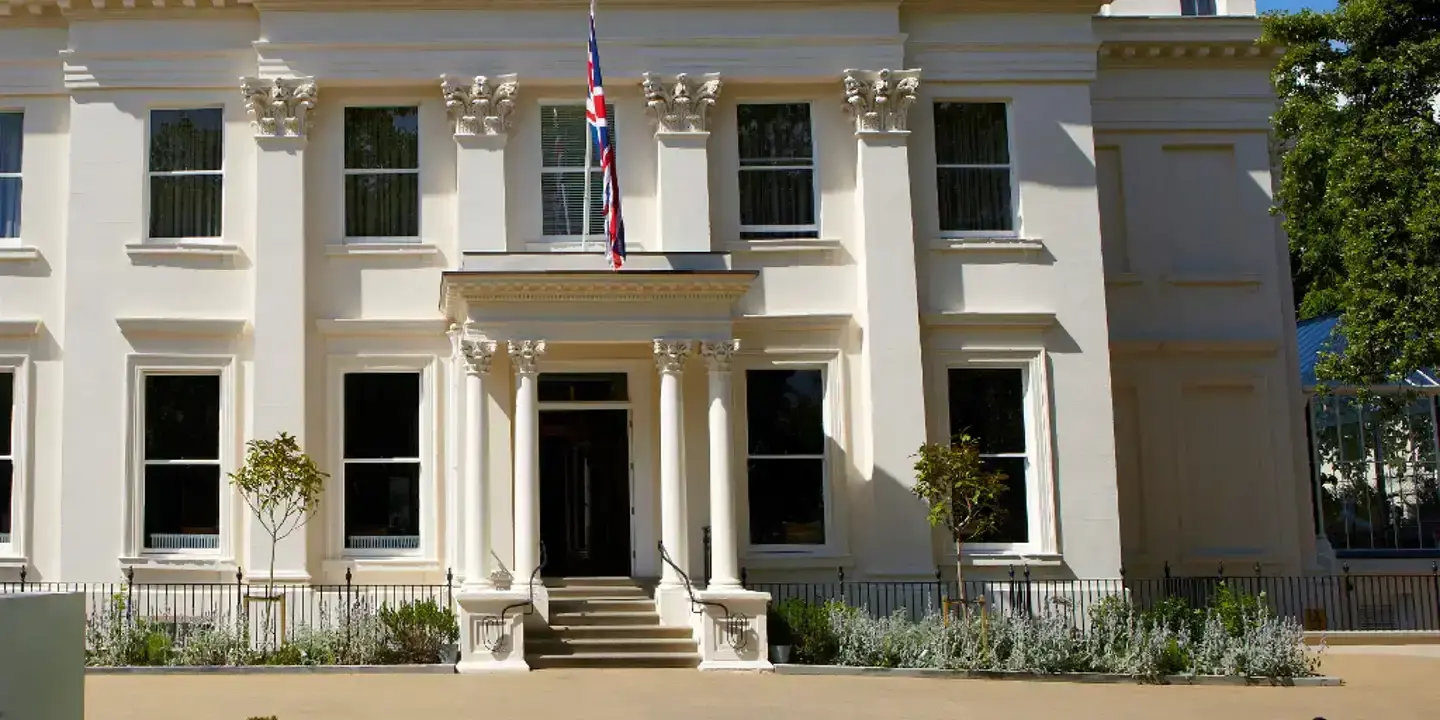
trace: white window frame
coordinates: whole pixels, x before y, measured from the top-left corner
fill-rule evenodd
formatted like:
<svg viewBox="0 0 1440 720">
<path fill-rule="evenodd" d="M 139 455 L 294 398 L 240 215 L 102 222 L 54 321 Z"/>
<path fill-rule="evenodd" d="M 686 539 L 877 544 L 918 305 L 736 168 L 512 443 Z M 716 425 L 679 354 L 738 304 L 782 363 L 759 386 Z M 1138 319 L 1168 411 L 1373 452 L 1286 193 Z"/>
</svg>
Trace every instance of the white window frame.
<svg viewBox="0 0 1440 720">
<path fill-rule="evenodd" d="M 539 197 L 539 240 L 536 244 L 542 248 L 557 251 L 599 254 L 605 252 L 606 246 L 603 221 L 597 226 L 592 222 L 591 233 L 587 236 L 583 234 L 559 235 L 544 235 L 544 200 L 542 192 Z M 536 131 L 537 142 L 541 151 L 539 166 L 542 184 L 544 175 L 582 174 L 584 170 L 580 168 L 562 167 L 549 167 L 545 165 L 544 145 L 541 139 L 543 128 L 537 124 Z M 544 108 L 559 106 L 585 107 L 585 103 L 581 101 L 554 99 L 542 99 L 539 104 L 539 123 L 544 124 Z M 612 146 L 618 146 L 616 109 L 613 103 L 607 102 L 607 115 Z M 594 157 L 591 173 L 598 176 L 591 179 L 591 193 L 596 194 L 603 192 L 603 181 L 598 157 Z M 587 143 L 594 143 L 587 135 Z M 623 201 L 623 186 L 621 192 Z"/>
<path fill-rule="evenodd" d="M 205 244 L 222 245 L 227 226 L 226 213 L 228 203 L 225 178 L 229 155 L 227 151 L 228 133 L 223 104 L 213 103 L 188 106 L 157 105 L 147 108 L 145 119 L 145 155 L 146 177 L 142 193 L 144 232 L 145 242 L 166 245 Z M 214 236 L 179 237 L 151 237 L 150 233 L 152 208 L 151 199 L 152 178 L 159 177 L 204 176 L 217 175 L 221 177 L 220 205 L 221 234 Z M 220 169 L 200 171 L 153 171 L 150 166 L 153 136 L 153 113 L 157 111 L 174 111 L 179 110 L 218 110 L 221 115 L 221 145 L 222 153 Z"/>
<path fill-rule="evenodd" d="M 1183 17 L 1214 17 L 1221 14 L 1221 0 L 1210 0 L 1211 6 L 1208 8 L 1211 12 L 1199 12 L 1207 8 L 1200 7 L 1206 0 L 1179 0 L 1179 14 Z M 1188 14 L 1185 11 L 1187 3 L 1195 7 L 1196 12 Z"/>
<path fill-rule="evenodd" d="M 985 560 L 1054 560 L 1059 558 L 1055 501 L 1051 416 L 1049 397 L 1050 387 L 1047 353 L 1041 349 L 996 349 L 940 353 L 938 365 L 940 408 L 942 437 L 934 439 L 938 442 L 948 442 L 951 423 L 948 400 L 950 370 L 1019 369 L 1022 375 L 1027 467 L 1026 473 L 1028 541 L 1021 543 L 1002 542 L 968 543 L 964 545 L 965 557 L 972 563 Z M 954 543 L 947 543 L 946 557 L 954 561 Z"/>
<path fill-rule="evenodd" d="M 10 374 L 12 378 L 12 404 L 7 410 L 11 413 L 11 454 L 7 458 L 12 462 L 11 493 L 11 528 L 8 541 L 0 543 L 0 565 L 23 564 L 27 561 L 27 517 L 26 513 L 28 493 L 28 441 L 30 425 L 28 407 L 30 362 L 26 355 L 0 355 L 0 374 Z"/>
<path fill-rule="evenodd" d="M 1005 108 L 1006 120 L 1008 164 L 943 164 L 939 162 L 938 141 L 933 142 L 933 158 L 935 162 L 935 171 L 932 177 L 936 201 L 935 209 L 936 227 L 940 229 L 941 238 L 954 239 L 996 237 L 1001 238 L 1017 238 L 1021 236 L 1022 213 L 1020 203 L 1020 190 L 1017 171 L 1018 162 L 1015 126 L 1014 104 L 1011 100 L 988 97 L 936 97 L 931 101 L 929 121 L 933 124 L 936 106 L 943 104 L 1002 104 Z M 944 230 L 940 196 L 939 171 L 947 169 L 1009 169 L 1009 182 L 1011 198 L 1011 230 Z M 932 142 L 939 136 L 932 126 Z"/>
<path fill-rule="evenodd" d="M 820 184 L 821 160 L 819 148 L 819 137 L 815 102 L 811 100 L 793 99 L 741 99 L 735 104 L 736 124 L 736 166 L 738 170 L 736 178 L 736 199 L 744 202 L 739 187 L 739 174 L 749 171 L 811 170 L 814 222 L 808 225 L 744 225 L 739 203 L 736 207 L 738 230 L 743 242 L 794 239 L 812 239 L 820 237 L 821 200 Z M 739 107 L 743 105 L 802 105 L 808 105 L 811 128 L 811 163 L 807 166 L 798 165 L 774 166 L 745 166 L 739 150 L 740 130 L 738 122 Z M 744 233 L 775 233 L 762 238 L 744 238 Z M 805 237 L 812 234 L 813 238 Z"/>
<path fill-rule="evenodd" d="M 26 113 L 24 107 L 14 107 L 0 106 L 0 114 L 15 114 L 21 116 L 21 163 L 19 172 L 0 172 L 0 179 L 19 179 L 21 184 L 20 202 L 21 224 L 20 229 L 15 237 L 0 237 L 0 247 L 22 247 L 21 239 L 24 232 L 24 220 L 25 216 L 24 207 L 25 199 L 24 178 L 25 150 L 26 140 L 25 135 Z"/>
<path fill-rule="evenodd" d="M 344 244 L 372 245 L 397 244 L 422 244 L 425 230 L 423 209 L 424 199 L 423 177 L 425 145 L 425 103 L 414 99 L 397 98 L 392 100 L 378 100 L 371 102 L 353 101 L 345 105 L 340 112 L 340 142 L 339 163 L 342 176 L 339 194 L 340 229 Z M 416 175 L 419 188 L 415 210 L 417 218 L 416 234 L 412 236 L 350 236 L 346 224 L 347 207 L 345 196 L 345 178 L 353 175 Z M 346 131 L 345 110 L 351 109 L 408 108 L 414 107 L 417 129 L 416 167 L 412 169 L 353 169 L 345 167 L 348 142 Z"/>
<path fill-rule="evenodd" d="M 838 383 L 840 376 L 837 357 L 829 353 L 819 353 L 812 355 L 789 355 L 782 357 L 737 358 L 733 372 L 735 419 L 732 424 L 736 444 L 734 458 L 738 462 L 739 498 L 741 512 L 737 513 L 741 557 L 766 558 L 804 556 L 838 557 L 843 547 L 843 534 L 847 531 L 837 523 L 842 514 L 836 509 L 837 495 L 835 491 L 835 455 L 842 440 L 836 431 L 842 400 Z M 751 457 L 749 450 L 748 373 L 752 370 L 819 370 L 825 395 L 822 399 L 822 429 L 825 439 L 822 476 L 825 542 L 817 545 L 783 544 L 755 544 L 751 542 L 748 462 Z M 811 458 L 815 457 L 790 455 L 789 458 Z"/>
<path fill-rule="evenodd" d="M 436 518 L 439 514 L 436 472 L 444 458 L 440 455 L 435 438 L 437 404 L 435 398 L 436 366 L 440 359 L 433 354 L 360 355 L 332 356 L 328 370 L 329 446 L 332 460 L 324 503 L 327 507 L 327 558 L 333 561 L 355 560 L 376 561 L 380 565 L 413 566 L 417 569 L 435 569 L 439 567 Z M 414 373 L 420 376 L 419 458 L 391 460 L 419 463 L 420 540 L 417 549 L 352 549 L 346 547 L 344 512 L 345 489 L 344 420 L 344 376 L 357 373 Z"/>
<path fill-rule="evenodd" d="M 244 504 L 226 478 L 236 467 L 237 448 L 236 434 L 235 355 L 175 355 L 133 354 L 128 357 L 127 392 L 129 403 L 127 438 L 129 476 L 125 485 L 125 533 L 122 563 L 129 565 L 204 564 L 229 567 L 234 564 L 237 528 L 237 508 Z M 149 375 L 181 375 L 185 374 L 219 376 L 219 384 L 219 492 L 219 531 L 218 548 L 211 550 L 164 551 L 146 548 L 144 535 L 145 469 L 147 464 L 144 452 L 145 418 L 145 377 Z"/>
</svg>

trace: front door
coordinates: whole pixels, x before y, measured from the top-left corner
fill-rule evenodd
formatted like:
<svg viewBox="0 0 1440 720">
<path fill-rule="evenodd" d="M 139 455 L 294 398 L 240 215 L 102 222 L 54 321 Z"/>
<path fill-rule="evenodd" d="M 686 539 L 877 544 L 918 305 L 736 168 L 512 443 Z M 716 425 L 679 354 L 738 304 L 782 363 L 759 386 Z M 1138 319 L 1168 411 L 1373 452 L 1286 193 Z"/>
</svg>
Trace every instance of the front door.
<svg viewBox="0 0 1440 720">
<path fill-rule="evenodd" d="M 548 576 L 628 576 L 631 571 L 628 409 L 588 409 L 584 410 L 545 410 L 540 413 L 540 490 L 541 537 L 545 547 L 546 563 L 543 573 Z"/>
</svg>

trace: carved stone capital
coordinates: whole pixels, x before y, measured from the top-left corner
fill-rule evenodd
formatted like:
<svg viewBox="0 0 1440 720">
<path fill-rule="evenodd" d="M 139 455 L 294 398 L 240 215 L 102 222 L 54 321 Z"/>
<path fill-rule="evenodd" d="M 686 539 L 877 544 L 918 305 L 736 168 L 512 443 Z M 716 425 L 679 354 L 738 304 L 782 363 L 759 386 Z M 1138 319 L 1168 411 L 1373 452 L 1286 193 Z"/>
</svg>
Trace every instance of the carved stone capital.
<svg viewBox="0 0 1440 720">
<path fill-rule="evenodd" d="M 714 107 L 721 89 L 721 82 L 718 73 L 707 73 L 697 82 L 683 73 L 675 75 L 673 81 L 662 80 L 659 76 L 644 72 L 642 86 L 648 111 L 659 132 L 707 132 L 709 111 Z"/>
<path fill-rule="evenodd" d="M 853 116 L 856 132 L 903 132 L 908 130 L 908 111 L 915 101 L 919 82 L 920 70 L 887 70 L 871 71 L 850 69 L 844 71 L 844 99 L 847 109 Z"/>
<path fill-rule="evenodd" d="M 730 372 L 734 355 L 739 351 L 739 339 L 716 342 L 707 341 L 701 343 L 700 353 L 708 368 L 712 372 Z"/>
<path fill-rule="evenodd" d="M 308 134 L 310 115 L 317 101 L 317 87 L 312 77 L 268 79 L 244 76 L 241 80 L 241 87 L 246 106 L 256 137 L 279 137 L 302 138 Z"/>
<path fill-rule="evenodd" d="M 466 329 L 460 336 L 459 343 L 460 356 L 464 362 L 467 373 L 473 375 L 484 375 L 489 373 L 494 356 L 498 349 L 498 343 L 470 330 Z"/>
<path fill-rule="evenodd" d="M 508 342 L 508 353 L 518 375 L 534 375 L 538 373 L 538 359 L 546 352 L 546 340 L 523 340 L 517 341 L 513 340 Z"/>
<path fill-rule="evenodd" d="M 454 127 L 454 136 L 504 135 L 511 127 L 511 117 L 518 92 L 518 84 L 515 73 L 491 77 L 484 76 L 464 77 L 446 75 L 441 77 L 441 90 Z"/>
<path fill-rule="evenodd" d="M 692 353 L 692 342 L 687 340 L 672 340 L 654 339 L 654 352 L 657 368 L 661 374 L 678 374 L 682 372 L 685 360 Z"/>
</svg>

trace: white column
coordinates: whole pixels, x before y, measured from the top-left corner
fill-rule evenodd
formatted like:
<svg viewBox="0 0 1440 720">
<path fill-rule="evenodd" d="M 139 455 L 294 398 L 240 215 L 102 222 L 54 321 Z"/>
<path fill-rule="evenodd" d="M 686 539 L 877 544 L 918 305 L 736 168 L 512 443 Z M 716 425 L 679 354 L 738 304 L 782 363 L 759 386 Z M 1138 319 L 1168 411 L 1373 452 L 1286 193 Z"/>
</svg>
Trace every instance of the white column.
<svg viewBox="0 0 1440 720">
<path fill-rule="evenodd" d="M 909 491 L 914 484 L 913 454 L 926 439 L 917 271 L 915 259 L 906 121 L 919 81 L 919 71 L 846 71 L 844 78 L 844 100 L 854 119 L 857 148 L 854 251 L 857 270 L 858 317 L 863 329 L 860 398 L 866 420 L 857 430 L 867 451 L 859 454 L 859 470 L 870 491 L 863 512 L 870 514 L 866 552 L 872 573 L 896 576 L 927 576 L 933 573 L 931 534 L 923 506 Z"/>
<path fill-rule="evenodd" d="M 709 166 L 707 152 L 709 110 L 715 105 L 721 86 L 718 73 L 705 74 L 697 81 L 682 73 L 666 79 L 645 72 L 642 87 L 651 119 L 656 124 L 657 154 L 657 224 L 659 229 L 660 249 L 666 252 L 710 252 Z"/>
<path fill-rule="evenodd" d="M 463 568 L 465 588 L 484 589 L 493 585 L 485 570 L 488 547 L 487 537 L 488 527 L 485 521 L 486 490 L 484 476 L 487 459 L 484 449 L 487 438 L 485 392 L 484 381 L 490 370 L 497 343 L 467 329 L 461 339 L 460 349 L 466 372 L 465 389 L 463 500 L 464 563 Z"/>
<path fill-rule="evenodd" d="M 306 308 L 305 153 L 310 114 L 317 96 L 314 78 L 241 78 L 241 88 L 257 139 L 255 216 L 254 285 L 252 417 L 249 438 L 272 439 L 282 432 L 291 434 L 306 450 L 306 369 L 307 312 Z M 275 547 L 275 575 L 278 580 L 298 582 L 309 581 L 306 533 L 301 530 L 286 537 Z M 268 572 L 269 540 L 256 518 L 251 518 L 246 574 L 257 580 Z"/>
<path fill-rule="evenodd" d="M 731 462 L 733 453 L 730 410 L 732 401 L 731 374 L 732 357 L 739 348 L 739 340 L 704 342 L 700 349 L 708 367 L 709 405 L 708 410 L 711 549 L 711 577 L 707 589 L 739 588 L 740 584 L 733 477 Z"/>
<path fill-rule="evenodd" d="M 683 442 L 681 434 L 682 398 L 681 381 L 684 363 L 691 351 L 691 342 L 655 339 L 654 354 L 661 378 L 660 393 L 660 462 L 662 543 L 671 560 L 682 570 L 687 570 L 687 557 L 684 552 L 686 519 L 683 491 L 684 477 L 681 451 Z M 675 587 L 681 585 L 681 578 L 671 565 L 662 561 L 661 587 Z"/>
<path fill-rule="evenodd" d="M 517 376 L 516 400 L 514 422 L 514 521 L 515 533 L 514 582 L 518 585 L 528 584 L 540 562 L 539 495 L 539 418 L 537 385 L 538 375 L 538 358 L 545 353 L 546 345 L 545 340 L 524 340 L 508 342 L 508 351 Z"/>
<path fill-rule="evenodd" d="M 441 89 L 453 124 L 454 138 L 457 144 L 457 198 L 460 258 L 456 264 L 463 265 L 463 253 L 508 252 L 506 214 L 505 149 L 518 87 L 515 74 L 494 77 L 478 76 L 470 77 L 442 76 Z M 485 223 L 472 222 L 475 217 L 487 218 Z"/>
</svg>

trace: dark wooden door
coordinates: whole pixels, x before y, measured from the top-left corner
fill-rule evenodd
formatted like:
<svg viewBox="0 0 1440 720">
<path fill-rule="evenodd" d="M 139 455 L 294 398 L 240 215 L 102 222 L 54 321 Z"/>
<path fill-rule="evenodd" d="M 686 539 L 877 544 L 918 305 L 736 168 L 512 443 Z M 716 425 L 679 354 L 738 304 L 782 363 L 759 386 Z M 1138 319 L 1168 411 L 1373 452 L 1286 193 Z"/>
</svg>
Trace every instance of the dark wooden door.
<svg viewBox="0 0 1440 720">
<path fill-rule="evenodd" d="M 548 410 L 540 413 L 541 536 L 546 552 L 545 576 L 627 576 L 631 569 L 628 411 L 617 409 L 591 410 Z"/>
</svg>

